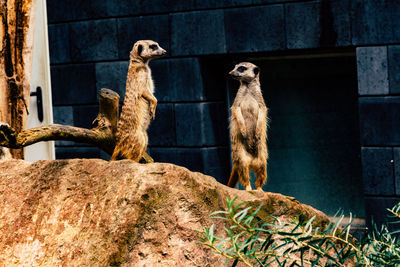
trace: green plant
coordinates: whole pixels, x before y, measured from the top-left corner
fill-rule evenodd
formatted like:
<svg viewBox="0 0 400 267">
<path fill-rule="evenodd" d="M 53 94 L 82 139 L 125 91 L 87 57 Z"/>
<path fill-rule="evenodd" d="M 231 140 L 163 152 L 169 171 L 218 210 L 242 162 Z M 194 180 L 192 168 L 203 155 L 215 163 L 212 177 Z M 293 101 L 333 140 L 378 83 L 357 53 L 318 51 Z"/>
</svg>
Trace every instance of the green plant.
<svg viewBox="0 0 400 267">
<path fill-rule="evenodd" d="M 272 216 L 262 219 L 257 216 L 262 206 L 255 208 L 250 206 L 246 208 L 246 203 L 235 204 L 235 200 L 227 199 L 227 211 L 215 211 L 209 215 L 213 218 L 226 221 L 226 237 L 215 236 L 215 224 L 199 233 L 200 243 L 208 247 L 218 254 L 222 255 L 235 266 L 239 261 L 248 266 L 378 266 L 395 266 L 400 264 L 400 243 L 395 235 L 400 231 L 389 232 L 387 225 L 383 225 L 379 232 L 376 226 L 370 234 L 366 233 L 362 239 L 358 241 L 350 233 L 352 221 L 343 227 L 340 226 L 345 216 L 340 215 L 335 223 L 330 223 L 322 229 L 313 225 L 315 217 L 305 221 L 301 215 L 284 221 Z M 400 223 L 400 203 L 389 210 L 394 219 L 393 223 Z"/>
</svg>

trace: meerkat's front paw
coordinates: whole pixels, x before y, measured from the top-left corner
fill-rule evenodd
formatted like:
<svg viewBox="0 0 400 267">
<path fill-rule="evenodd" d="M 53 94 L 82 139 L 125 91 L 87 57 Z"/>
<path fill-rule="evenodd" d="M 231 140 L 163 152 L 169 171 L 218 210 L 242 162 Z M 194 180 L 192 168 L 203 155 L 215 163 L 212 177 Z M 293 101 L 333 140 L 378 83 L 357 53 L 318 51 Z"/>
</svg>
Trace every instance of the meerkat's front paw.
<svg viewBox="0 0 400 267">
<path fill-rule="evenodd" d="M 150 115 L 153 120 L 155 119 L 156 109 L 157 104 L 154 104 L 150 106 Z"/>
</svg>

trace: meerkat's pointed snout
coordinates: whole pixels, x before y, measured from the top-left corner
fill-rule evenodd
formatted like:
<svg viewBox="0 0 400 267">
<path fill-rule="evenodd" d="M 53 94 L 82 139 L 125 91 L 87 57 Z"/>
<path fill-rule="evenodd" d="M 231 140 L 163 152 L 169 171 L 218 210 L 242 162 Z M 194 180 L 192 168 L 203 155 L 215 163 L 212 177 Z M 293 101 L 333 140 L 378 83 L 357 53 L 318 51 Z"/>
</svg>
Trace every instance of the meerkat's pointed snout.
<svg viewBox="0 0 400 267">
<path fill-rule="evenodd" d="M 229 74 L 231 78 L 236 80 L 240 80 L 241 76 L 235 69 L 231 71 L 230 70 Z"/>
<path fill-rule="evenodd" d="M 165 55 L 166 54 L 166 50 L 159 46 L 160 47 L 156 50 L 158 51 L 155 51 L 156 55 L 154 56 L 158 57 L 161 57 Z"/>
<path fill-rule="evenodd" d="M 233 79 L 237 79 L 240 75 L 237 73 L 236 69 L 234 69 L 230 71 L 229 74 Z"/>
</svg>

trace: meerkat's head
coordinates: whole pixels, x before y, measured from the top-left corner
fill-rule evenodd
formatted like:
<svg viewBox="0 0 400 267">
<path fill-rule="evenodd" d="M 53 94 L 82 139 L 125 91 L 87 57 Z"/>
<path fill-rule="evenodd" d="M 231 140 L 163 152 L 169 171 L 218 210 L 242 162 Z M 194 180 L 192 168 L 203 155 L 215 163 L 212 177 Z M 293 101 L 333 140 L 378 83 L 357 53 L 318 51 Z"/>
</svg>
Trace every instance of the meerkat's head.
<svg viewBox="0 0 400 267">
<path fill-rule="evenodd" d="M 161 57 L 166 54 L 166 50 L 160 47 L 158 43 L 154 41 L 150 40 L 138 40 L 134 45 L 132 50 L 130 54 L 131 59 L 133 58 L 137 58 L 141 59 L 146 62 L 152 59 L 160 58 Z"/>
<path fill-rule="evenodd" d="M 235 66 L 233 70 L 229 72 L 233 79 L 246 82 L 248 83 L 255 79 L 259 79 L 259 68 L 255 65 L 251 63 L 247 62 L 241 62 Z"/>
</svg>

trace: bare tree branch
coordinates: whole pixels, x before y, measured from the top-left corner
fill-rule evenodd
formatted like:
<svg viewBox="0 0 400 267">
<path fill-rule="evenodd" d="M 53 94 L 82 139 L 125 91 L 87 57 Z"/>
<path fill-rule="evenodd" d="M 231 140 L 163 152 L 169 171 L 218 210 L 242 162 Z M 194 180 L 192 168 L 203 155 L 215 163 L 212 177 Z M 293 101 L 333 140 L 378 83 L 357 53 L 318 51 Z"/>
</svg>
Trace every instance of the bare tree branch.
<svg viewBox="0 0 400 267">
<path fill-rule="evenodd" d="M 39 142 L 44 141 L 57 140 L 72 141 L 90 144 L 98 147 L 109 154 L 112 154 L 115 146 L 115 135 L 117 127 L 119 108 L 119 95 L 114 91 L 107 89 L 101 89 L 99 99 L 99 111 L 98 115 L 92 124 L 93 128 L 89 129 L 57 124 L 43 126 L 22 131 L 23 132 L 18 133 L 6 123 L 0 123 L 0 146 L 12 148 L 21 148 Z M 148 163 L 154 161 L 149 155 L 145 154 L 143 160 Z"/>
</svg>

